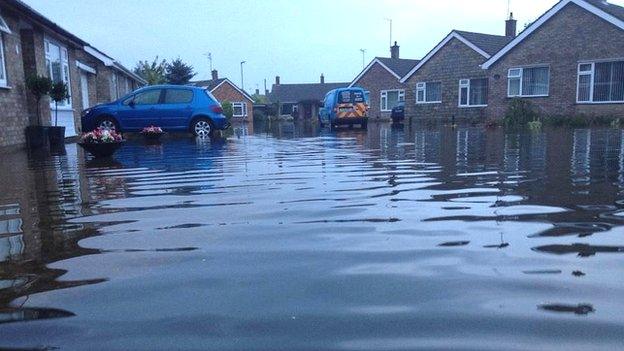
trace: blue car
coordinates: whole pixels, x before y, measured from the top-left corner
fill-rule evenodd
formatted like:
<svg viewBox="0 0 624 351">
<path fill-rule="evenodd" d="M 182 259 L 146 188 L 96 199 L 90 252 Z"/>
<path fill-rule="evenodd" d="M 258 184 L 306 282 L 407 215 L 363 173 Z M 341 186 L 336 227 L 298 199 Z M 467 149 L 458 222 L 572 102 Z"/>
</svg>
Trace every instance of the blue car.
<svg viewBox="0 0 624 351">
<path fill-rule="evenodd" d="M 141 131 L 145 127 L 152 126 L 159 126 L 166 131 L 189 131 L 198 136 L 203 137 L 212 135 L 217 130 L 225 130 L 230 126 L 217 99 L 206 89 L 198 87 L 166 85 L 160 85 L 141 88 L 113 102 L 98 105 L 87 109 L 82 112 L 81 122 L 83 131 L 89 131 L 98 128 L 127 132 Z"/>
<path fill-rule="evenodd" d="M 319 119 L 321 126 L 328 125 L 334 127 L 340 125 L 347 125 L 351 126 L 358 123 L 362 128 L 367 128 L 368 116 L 368 105 L 365 91 L 361 88 L 354 87 L 352 88 L 341 88 L 332 90 L 327 93 L 324 99 L 323 106 L 319 112 Z"/>
</svg>

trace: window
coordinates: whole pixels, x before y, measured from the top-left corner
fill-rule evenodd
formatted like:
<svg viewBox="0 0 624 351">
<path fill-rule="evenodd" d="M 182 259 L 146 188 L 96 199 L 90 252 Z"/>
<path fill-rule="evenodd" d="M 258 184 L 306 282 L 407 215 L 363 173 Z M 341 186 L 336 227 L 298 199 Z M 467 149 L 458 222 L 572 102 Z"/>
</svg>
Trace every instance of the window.
<svg viewBox="0 0 624 351">
<path fill-rule="evenodd" d="M 295 111 L 295 109 L 294 104 L 290 103 L 284 103 L 281 107 L 281 115 L 292 115 Z"/>
<path fill-rule="evenodd" d="M 459 107 L 472 107 L 487 106 L 488 82 L 488 78 L 482 78 L 480 79 L 463 79 L 459 81 Z"/>
<path fill-rule="evenodd" d="M 192 102 L 193 96 L 193 91 L 186 89 L 167 89 L 166 92 L 164 102 L 166 104 L 187 104 Z"/>
<path fill-rule="evenodd" d="M 154 89 L 156 90 L 151 90 L 144 92 L 135 95 L 134 100 L 133 100 L 135 105 L 150 105 L 157 104 L 159 101 L 161 93 L 161 89 Z"/>
<path fill-rule="evenodd" d="M 58 105 L 64 107 L 71 107 L 71 88 L 69 74 L 68 52 L 66 47 L 63 46 L 58 43 L 46 38 L 44 41 L 46 65 L 49 76 L 54 82 L 63 82 L 67 84 L 70 97 L 64 101 L 59 103 Z"/>
<path fill-rule="evenodd" d="M 585 63 L 579 64 L 578 71 L 577 102 L 582 103 L 620 103 L 624 102 L 624 61 L 615 61 L 611 62 L 605 62 Z"/>
<path fill-rule="evenodd" d="M 247 104 L 243 102 L 234 102 L 232 103 L 233 111 L 233 116 L 236 117 L 242 117 L 247 116 Z"/>
<path fill-rule="evenodd" d="M 0 86 L 2 86 L 6 87 L 8 84 L 6 72 L 5 58 L 4 51 L 3 35 L 0 31 Z"/>
<path fill-rule="evenodd" d="M 421 82 L 417 83 L 416 96 L 416 104 L 433 103 L 441 103 L 441 82 Z"/>
<path fill-rule="evenodd" d="M 405 90 L 382 90 L 380 94 L 380 107 L 381 111 L 390 111 L 401 102 L 405 100 Z"/>
<path fill-rule="evenodd" d="M 548 96 L 549 92 L 549 67 L 532 67 L 528 68 L 513 68 L 508 71 L 508 97 L 533 97 Z"/>
</svg>

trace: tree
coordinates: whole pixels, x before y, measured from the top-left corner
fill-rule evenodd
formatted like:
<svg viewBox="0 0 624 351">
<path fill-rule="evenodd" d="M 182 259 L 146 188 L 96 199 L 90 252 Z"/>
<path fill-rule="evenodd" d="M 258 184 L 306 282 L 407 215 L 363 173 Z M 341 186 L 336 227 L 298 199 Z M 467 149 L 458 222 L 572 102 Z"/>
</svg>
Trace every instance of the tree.
<svg viewBox="0 0 624 351">
<path fill-rule="evenodd" d="M 179 57 L 166 65 L 166 71 L 165 76 L 166 80 L 169 84 L 180 85 L 188 84 L 191 79 L 197 74 L 192 66 L 184 63 Z"/>
<path fill-rule="evenodd" d="M 223 113 L 229 121 L 230 120 L 231 120 L 233 116 L 233 108 L 232 103 L 226 100 L 227 101 L 223 101 L 221 105 L 222 105 Z"/>
<path fill-rule="evenodd" d="M 60 81 L 53 83 L 51 88 L 49 94 L 52 100 L 55 104 L 55 126 L 59 125 L 58 124 L 58 103 L 63 101 L 69 98 L 69 93 L 67 83 Z"/>
<path fill-rule="evenodd" d="M 159 61 L 157 55 L 153 61 L 154 62 L 143 61 L 139 61 L 136 65 L 133 71 L 147 81 L 149 85 L 163 84 L 167 81 L 165 76 L 166 72 L 167 64 L 166 60 Z"/>
<path fill-rule="evenodd" d="M 269 102 L 266 95 L 256 94 L 254 94 L 253 93 L 252 98 L 254 101 L 254 103 L 261 104 L 268 104 Z"/>
<path fill-rule="evenodd" d="M 35 97 L 36 101 L 37 121 L 37 125 L 41 126 L 40 107 L 40 100 L 44 97 L 42 96 L 48 95 L 52 87 L 53 82 L 50 78 L 43 76 L 33 75 L 35 76 L 29 76 L 26 81 L 26 85 L 29 90 Z"/>
</svg>

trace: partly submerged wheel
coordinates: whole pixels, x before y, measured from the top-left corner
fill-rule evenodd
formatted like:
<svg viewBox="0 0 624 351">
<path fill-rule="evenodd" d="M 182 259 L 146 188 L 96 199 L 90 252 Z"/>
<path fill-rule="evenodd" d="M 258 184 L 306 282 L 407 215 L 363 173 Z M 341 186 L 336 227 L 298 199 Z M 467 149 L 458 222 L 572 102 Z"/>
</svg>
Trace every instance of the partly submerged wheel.
<svg viewBox="0 0 624 351">
<path fill-rule="evenodd" d="M 119 130 L 118 124 L 114 118 L 107 116 L 103 117 L 102 117 L 98 120 L 97 127 L 98 128 L 105 130 L 114 131 L 118 132 Z"/>
<path fill-rule="evenodd" d="M 202 138 L 211 136 L 213 132 L 213 127 L 210 120 L 209 120 L 205 118 L 200 118 L 196 120 L 195 120 L 192 127 L 192 132 L 193 130 L 194 135 Z"/>
</svg>

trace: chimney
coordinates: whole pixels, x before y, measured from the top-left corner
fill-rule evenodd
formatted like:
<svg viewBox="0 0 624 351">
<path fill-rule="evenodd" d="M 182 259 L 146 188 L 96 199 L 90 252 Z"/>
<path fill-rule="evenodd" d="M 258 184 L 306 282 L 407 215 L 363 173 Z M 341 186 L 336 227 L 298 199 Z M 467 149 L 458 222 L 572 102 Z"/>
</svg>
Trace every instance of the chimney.
<svg viewBox="0 0 624 351">
<path fill-rule="evenodd" d="M 508 37 L 515 38 L 516 36 L 517 26 L 517 22 L 513 17 L 513 12 L 511 12 L 508 20 L 506 20 L 505 32 L 505 36 Z"/>
<path fill-rule="evenodd" d="M 257 87 L 255 90 L 255 95 L 260 95 L 259 89 Z"/>
<path fill-rule="evenodd" d="M 325 79 L 323 74 L 321 74 L 320 79 L 320 83 L 323 84 L 325 83 Z"/>
<path fill-rule="evenodd" d="M 280 85 L 280 76 L 276 76 L 275 79 L 275 85 Z"/>
<path fill-rule="evenodd" d="M 269 94 L 269 90 L 267 89 L 265 89 L 265 96 L 268 96 Z"/>
<path fill-rule="evenodd" d="M 213 80 L 217 80 L 218 78 L 218 71 L 216 70 L 212 70 L 212 78 Z"/>
<path fill-rule="evenodd" d="M 396 41 L 395 41 L 393 46 L 390 48 L 391 54 L 391 58 L 394 59 L 399 59 L 399 49 L 400 47 L 398 46 Z"/>
</svg>

